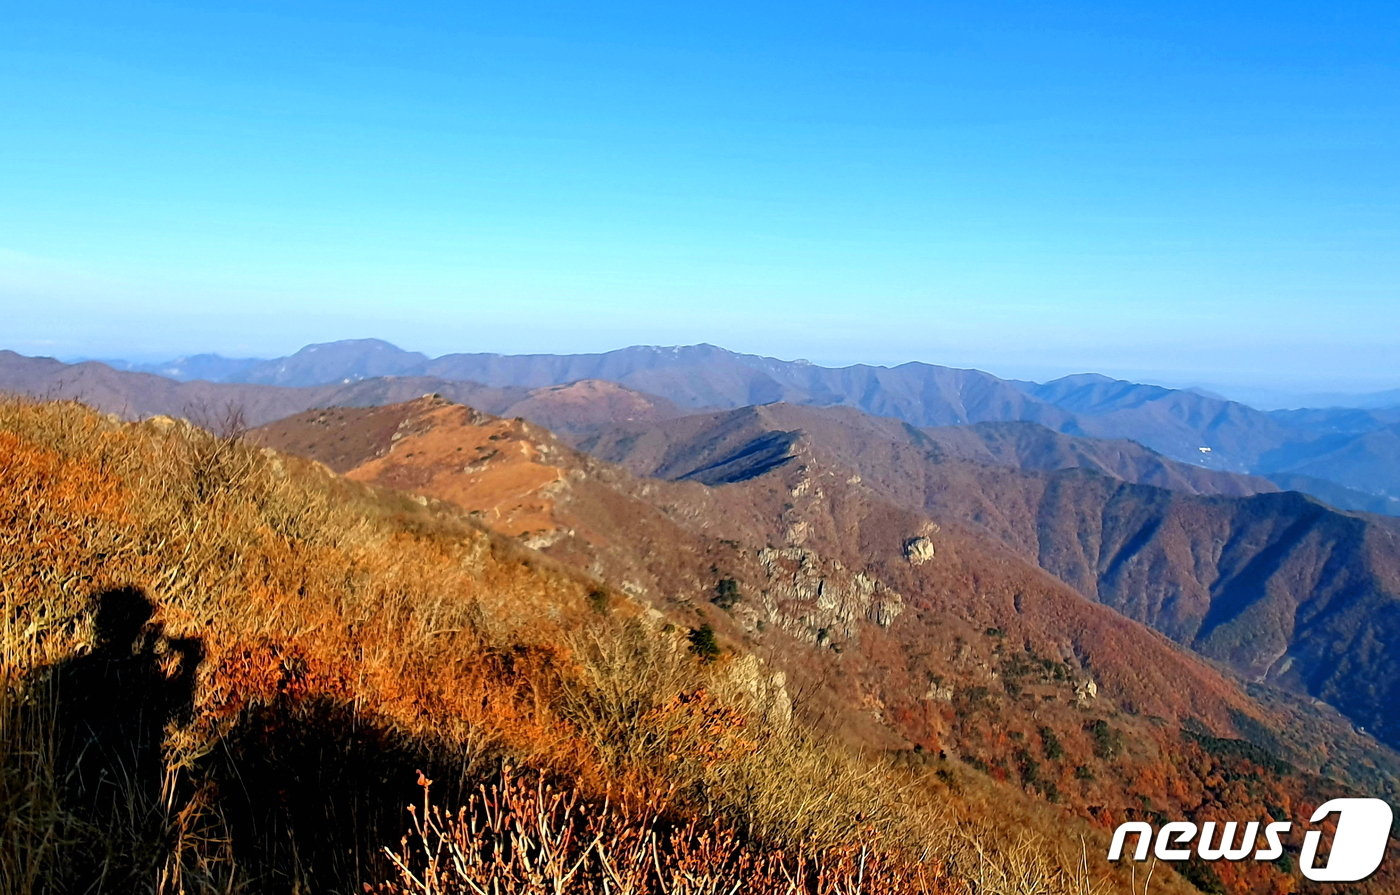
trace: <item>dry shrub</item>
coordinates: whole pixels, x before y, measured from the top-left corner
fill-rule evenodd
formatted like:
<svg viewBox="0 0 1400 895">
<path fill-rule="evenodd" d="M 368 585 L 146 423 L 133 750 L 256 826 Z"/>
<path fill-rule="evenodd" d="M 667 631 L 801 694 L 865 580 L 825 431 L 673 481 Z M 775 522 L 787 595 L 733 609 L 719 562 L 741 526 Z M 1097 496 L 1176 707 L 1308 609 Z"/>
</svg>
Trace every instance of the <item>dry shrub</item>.
<svg viewBox="0 0 1400 895">
<path fill-rule="evenodd" d="M 419 777 L 424 790 L 422 809 L 410 805 L 414 829 L 390 855 L 398 878 L 371 890 L 386 895 L 562 895 L 573 891 L 624 895 L 840 895 L 925 895 L 943 891 L 925 867 L 893 865 L 867 844 L 850 843 L 838 848 L 757 849 L 724 825 L 672 820 L 646 810 L 630 810 L 617 803 L 585 804 L 576 793 L 507 773 L 499 783 L 481 787 L 466 806 L 450 814 L 431 804 L 428 779 Z"/>
</svg>

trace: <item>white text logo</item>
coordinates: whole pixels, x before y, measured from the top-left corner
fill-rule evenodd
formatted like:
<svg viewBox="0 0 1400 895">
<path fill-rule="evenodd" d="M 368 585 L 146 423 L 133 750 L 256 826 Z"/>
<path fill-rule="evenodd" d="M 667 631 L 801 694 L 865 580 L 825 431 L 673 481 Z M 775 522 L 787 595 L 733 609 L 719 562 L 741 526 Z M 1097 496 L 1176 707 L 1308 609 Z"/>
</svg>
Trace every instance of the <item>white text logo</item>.
<svg viewBox="0 0 1400 895">
<path fill-rule="evenodd" d="M 1115 831 L 1108 857 L 1113 862 L 1121 859 L 1130 835 L 1138 835 L 1132 860 L 1144 861 L 1151 855 L 1162 861 L 1186 861 L 1195 856 L 1204 861 L 1276 860 L 1284 855 L 1282 837 L 1292 831 L 1293 823 L 1284 821 L 1265 824 L 1255 821 L 1244 824 L 1207 822 L 1199 825 L 1188 821 L 1169 822 L 1156 831 L 1147 822 L 1124 822 Z M 1308 880 L 1331 882 L 1355 882 L 1369 877 L 1379 866 L 1386 852 L 1393 821 L 1392 808 L 1383 800 L 1365 798 L 1337 798 L 1324 803 L 1313 814 L 1309 823 L 1315 825 L 1332 815 L 1337 815 L 1336 830 L 1324 867 L 1315 866 L 1323 832 L 1316 829 L 1305 831 L 1299 867 Z M 1264 844 L 1258 844 L 1262 826 Z"/>
</svg>

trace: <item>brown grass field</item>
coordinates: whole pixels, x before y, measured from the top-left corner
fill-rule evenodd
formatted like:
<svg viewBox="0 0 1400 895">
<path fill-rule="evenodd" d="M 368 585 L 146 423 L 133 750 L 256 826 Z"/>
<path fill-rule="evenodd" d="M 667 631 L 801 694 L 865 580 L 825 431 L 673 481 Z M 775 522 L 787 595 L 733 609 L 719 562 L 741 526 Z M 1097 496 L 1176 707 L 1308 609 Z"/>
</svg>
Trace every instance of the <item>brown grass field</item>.
<svg viewBox="0 0 1400 895">
<path fill-rule="evenodd" d="M 1172 874 L 1103 876 L 1099 835 L 991 780 L 965 780 L 953 791 L 933 774 L 838 744 L 796 722 L 775 723 L 729 673 L 731 655 L 706 663 L 687 649 L 686 630 L 615 592 L 600 606 L 597 586 L 477 525 L 454 508 L 352 483 L 319 467 L 166 418 L 128 425 L 73 403 L 0 402 L 0 893 L 91 892 L 739 893 L 1059 893 L 1191 891 Z"/>
</svg>

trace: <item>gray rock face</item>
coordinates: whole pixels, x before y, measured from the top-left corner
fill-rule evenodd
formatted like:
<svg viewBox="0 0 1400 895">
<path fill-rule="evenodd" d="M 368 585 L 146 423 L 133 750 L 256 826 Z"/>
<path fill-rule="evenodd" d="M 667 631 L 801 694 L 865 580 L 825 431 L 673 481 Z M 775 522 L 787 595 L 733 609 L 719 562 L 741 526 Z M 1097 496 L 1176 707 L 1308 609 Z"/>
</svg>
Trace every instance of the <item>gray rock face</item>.
<svg viewBox="0 0 1400 895">
<path fill-rule="evenodd" d="M 861 621 L 885 627 L 890 626 L 904 609 L 904 597 L 863 571 L 852 572 L 837 562 L 824 559 L 802 547 L 764 548 L 758 555 L 770 582 L 763 599 L 768 616 L 790 633 L 814 643 L 835 643 L 856 638 Z"/>
</svg>

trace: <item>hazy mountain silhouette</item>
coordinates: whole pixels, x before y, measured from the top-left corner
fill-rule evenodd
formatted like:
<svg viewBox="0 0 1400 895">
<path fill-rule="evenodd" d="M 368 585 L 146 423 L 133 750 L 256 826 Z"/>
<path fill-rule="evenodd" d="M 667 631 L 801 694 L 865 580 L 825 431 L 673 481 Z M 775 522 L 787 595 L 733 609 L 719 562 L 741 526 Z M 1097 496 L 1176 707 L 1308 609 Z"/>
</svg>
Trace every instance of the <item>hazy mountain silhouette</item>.
<svg viewBox="0 0 1400 895">
<path fill-rule="evenodd" d="M 1366 492 L 1392 500 L 1400 500 L 1400 423 L 1360 433 L 1328 436 L 1304 444 L 1281 447 L 1261 458 L 1261 466 L 1271 474 L 1289 474 L 1333 482 L 1351 490 Z"/>
<path fill-rule="evenodd" d="M 1266 478 L 1284 490 L 1297 491 L 1314 496 L 1326 503 L 1339 509 L 1400 517 L 1400 499 L 1375 494 L 1347 488 L 1333 482 L 1304 475 L 1284 472 L 1267 474 Z"/>
</svg>

